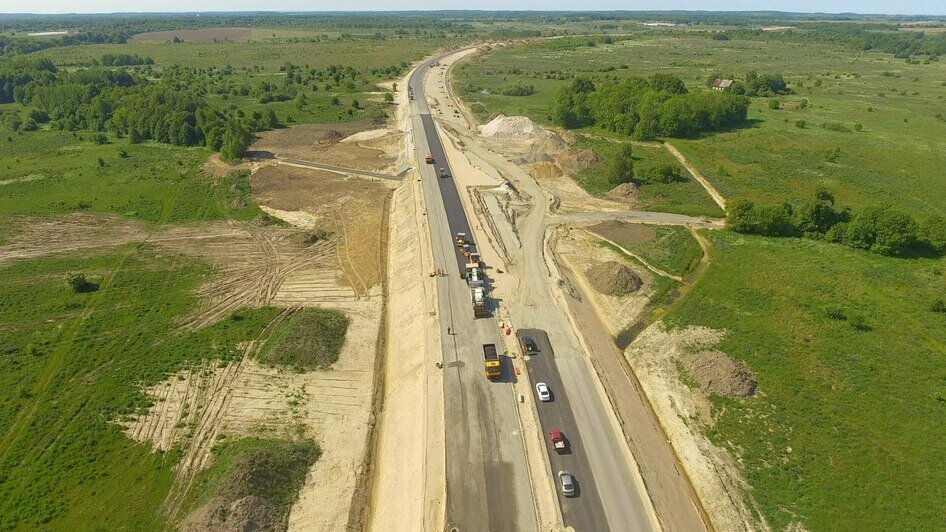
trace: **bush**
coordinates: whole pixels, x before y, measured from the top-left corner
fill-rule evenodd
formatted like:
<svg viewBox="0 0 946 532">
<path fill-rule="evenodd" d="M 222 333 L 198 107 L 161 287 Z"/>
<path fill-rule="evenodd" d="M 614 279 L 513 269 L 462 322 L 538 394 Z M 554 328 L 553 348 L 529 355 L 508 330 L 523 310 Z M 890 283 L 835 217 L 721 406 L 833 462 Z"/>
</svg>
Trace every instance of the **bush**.
<svg viewBox="0 0 946 532">
<path fill-rule="evenodd" d="M 926 242 L 929 247 L 936 252 L 941 254 L 946 253 L 946 219 L 938 215 L 934 215 L 926 220 L 919 229 L 919 237 Z"/>
<path fill-rule="evenodd" d="M 946 314 L 946 299 L 938 298 L 933 300 L 930 306 L 930 310 L 934 312 Z"/>
<path fill-rule="evenodd" d="M 768 101 L 768 108 L 772 110 L 776 110 L 780 109 L 780 103 L 777 99 L 773 99 Z"/>
<path fill-rule="evenodd" d="M 66 276 L 67 285 L 68 283 L 75 293 L 84 293 L 97 291 L 99 288 L 99 284 L 88 281 L 85 275 L 82 273 L 69 272 Z"/>
<path fill-rule="evenodd" d="M 805 129 L 807 126 L 806 120 L 800 119 L 795 121 L 795 127 L 799 128 L 800 129 Z"/>
<path fill-rule="evenodd" d="M 518 82 L 514 85 L 504 88 L 500 92 L 501 94 L 507 96 L 528 96 L 536 93 L 534 85 Z"/>
<path fill-rule="evenodd" d="M 869 207 L 858 211 L 851 220 L 847 227 L 845 237 L 845 243 L 852 247 L 871 251 L 878 254 L 894 256 L 902 255 L 910 248 L 915 245 L 918 239 L 918 227 L 914 219 L 909 215 L 888 207 Z"/>
<path fill-rule="evenodd" d="M 663 183 L 668 184 L 680 181 L 684 181 L 684 177 L 679 166 L 671 164 L 657 164 L 645 168 L 637 172 L 635 180 L 640 183 Z"/>
</svg>

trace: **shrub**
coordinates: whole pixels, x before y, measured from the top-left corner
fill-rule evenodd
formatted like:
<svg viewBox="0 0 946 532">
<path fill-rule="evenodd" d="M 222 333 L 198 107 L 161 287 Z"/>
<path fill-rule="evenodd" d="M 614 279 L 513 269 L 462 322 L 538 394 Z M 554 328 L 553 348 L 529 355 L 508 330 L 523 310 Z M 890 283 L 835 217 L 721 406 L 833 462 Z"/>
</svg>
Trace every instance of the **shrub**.
<svg viewBox="0 0 946 532">
<path fill-rule="evenodd" d="M 941 254 L 946 252 L 946 219 L 938 215 L 934 215 L 926 220 L 922 225 L 919 230 L 918 236 L 934 251 Z"/>
<path fill-rule="evenodd" d="M 843 124 L 835 122 L 822 123 L 822 128 L 826 129 L 826 130 L 838 132 L 850 133 L 853 131 L 849 127 Z"/>
<path fill-rule="evenodd" d="M 930 310 L 934 312 L 946 314 L 946 300 L 941 298 L 937 298 L 932 301 L 930 306 Z"/>
<path fill-rule="evenodd" d="M 806 120 L 800 119 L 795 121 L 795 127 L 799 128 L 800 129 L 805 129 L 807 126 Z"/>
<path fill-rule="evenodd" d="M 508 96 L 528 96 L 536 93 L 534 85 L 518 82 L 514 85 L 504 88 L 499 92 L 503 95 Z"/>
<path fill-rule="evenodd" d="M 665 183 L 667 184 L 684 180 L 680 167 L 672 164 L 657 164 L 645 168 L 636 173 L 635 180 L 641 183 Z"/>
<path fill-rule="evenodd" d="M 609 180 L 612 184 L 616 185 L 632 181 L 634 177 L 633 156 L 632 147 L 628 144 L 623 144 L 619 155 L 612 161 L 609 176 Z"/>
<path fill-rule="evenodd" d="M 768 101 L 768 108 L 772 110 L 776 110 L 780 109 L 780 103 L 777 99 L 773 99 Z"/>
<path fill-rule="evenodd" d="M 84 293 L 96 291 L 99 289 L 99 284 L 90 282 L 83 273 L 70 272 L 66 276 L 66 281 L 75 293 Z"/>
</svg>

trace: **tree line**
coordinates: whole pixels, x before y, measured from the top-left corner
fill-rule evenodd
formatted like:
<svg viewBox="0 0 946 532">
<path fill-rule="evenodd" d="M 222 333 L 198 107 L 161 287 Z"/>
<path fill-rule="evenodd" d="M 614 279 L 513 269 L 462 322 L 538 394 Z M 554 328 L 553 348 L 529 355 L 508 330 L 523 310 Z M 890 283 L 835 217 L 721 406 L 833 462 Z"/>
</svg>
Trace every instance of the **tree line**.
<svg viewBox="0 0 946 532">
<path fill-rule="evenodd" d="M 827 190 L 818 190 L 814 199 L 795 205 L 790 203 L 760 204 L 744 199 L 731 200 L 727 206 L 726 227 L 739 233 L 776 237 L 800 237 L 831 242 L 887 256 L 904 256 L 913 253 L 931 252 L 935 254 L 946 254 L 946 219 L 940 216 L 933 216 L 919 224 L 911 215 L 888 206 L 866 207 L 856 210 L 835 205 L 835 197 Z"/>
<path fill-rule="evenodd" d="M 670 74 L 656 74 L 648 78 L 631 77 L 622 81 L 606 81 L 597 85 L 586 77 L 576 77 L 569 85 L 559 88 L 554 97 L 551 112 L 551 120 L 556 124 L 570 129 L 594 125 L 641 140 L 660 136 L 673 137 L 692 137 L 701 133 L 740 126 L 746 122 L 749 100 L 742 96 L 720 91 L 689 92 L 682 80 Z"/>
</svg>

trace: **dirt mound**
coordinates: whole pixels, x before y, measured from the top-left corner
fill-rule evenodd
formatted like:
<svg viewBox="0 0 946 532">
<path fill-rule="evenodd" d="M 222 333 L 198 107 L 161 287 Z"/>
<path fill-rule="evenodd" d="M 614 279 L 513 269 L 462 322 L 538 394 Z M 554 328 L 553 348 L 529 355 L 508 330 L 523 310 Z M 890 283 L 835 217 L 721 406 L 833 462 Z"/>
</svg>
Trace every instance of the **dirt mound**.
<svg viewBox="0 0 946 532">
<path fill-rule="evenodd" d="M 603 160 L 593 149 L 587 149 L 576 152 L 568 152 L 564 153 L 558 157 L 558 164 L 566 173 L 573 174 L 601 163 Z"/>
<path fill-rule="evenodd" d="M 589 282 L 599 293 L 616 296 L 635 292 L 641 288 L 642 280 L 630 267 L 615 261 L 608 261 L 589 268 L 586 273 Z"/>
<path fill-rule="evenodd" d="M 225 470 L 212 499 L 207 504 L 191 513 L 181 524 L 181 530 L 193 531 L 204 530 L 235 531 L 266 530 L 286 530 L 290 506 L 296 498 L 310 466 L 319 457 L 319 448 L 310 442 L 299 443 L 258 440 L 250 440 L 253 448 L 239 453 Z"/>
<path fill-rule="evenodd" d="M 340 141 L 346 137 L 346 135 L 336 129 L 329 129 L 324 135 L 324 136 L 316 141 L 320 144 L 332 144 Z"/>
<path fill-rule="evenodd" d="M 544 161 L 528 165 L 527 170 L 532 177 L 538 179 L 548 179 L 561 177 L 563 174 L 560 168 L 551 162 Z"/>
<path fill-rule="evenodd" d="M 532 140 L 539 140 L 546 136 L 547 132 L 527 117 L 519 116 L 511 117 L 501 114 L 492 120 L 479 128 L 483 136 L 499 140 L 527 141 Z"/>
<path fill-rule="evenodd" d="M 632 183 L 623 183 L 618 185 L 608 192 L 608 196 L 614 199 L 625 200 L 632 199 L 638 197 L 640 193 L 640 190 L 638 186 Z"/>
<path fill-rule="evenodd" d="M 587 228 L 590 231 L 616 243 L 622 246 L 626 246 L 644 243 L 652 241 L 655 237 L 655 231 L 650 227 L 640 224 L 613 220 L 609 220 Z"/>
<path fill-rule="evenodd" d="M 721 351 L 710 350 L 701 352 L 684 358 L 682 362 L 686 370 L 700 385 L 700 390 L 708 396 L 713 395 L 732 398 L 742 398 L 754 395 L 757 383 L 754 375 L 750 368 L 742 361 L 737 361 Z"/>
</svg>

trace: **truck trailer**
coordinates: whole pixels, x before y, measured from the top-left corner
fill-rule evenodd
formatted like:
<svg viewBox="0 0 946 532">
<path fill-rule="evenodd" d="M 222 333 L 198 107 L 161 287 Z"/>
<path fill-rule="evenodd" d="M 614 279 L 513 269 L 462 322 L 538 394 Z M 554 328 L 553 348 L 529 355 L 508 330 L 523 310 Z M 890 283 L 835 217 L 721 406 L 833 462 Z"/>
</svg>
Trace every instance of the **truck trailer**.
<svg viewBox="0 0 946 532">
<path fill-rule="evenodd" d="M 483 287 L 476 287 L 471 289 L 471 296 L 473 309 L 475 318 L 482 318 L 490 316 L 486 303 L 485 291 Z"/>
</svg>

